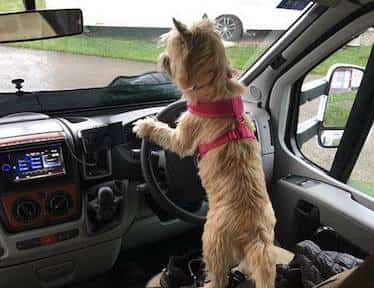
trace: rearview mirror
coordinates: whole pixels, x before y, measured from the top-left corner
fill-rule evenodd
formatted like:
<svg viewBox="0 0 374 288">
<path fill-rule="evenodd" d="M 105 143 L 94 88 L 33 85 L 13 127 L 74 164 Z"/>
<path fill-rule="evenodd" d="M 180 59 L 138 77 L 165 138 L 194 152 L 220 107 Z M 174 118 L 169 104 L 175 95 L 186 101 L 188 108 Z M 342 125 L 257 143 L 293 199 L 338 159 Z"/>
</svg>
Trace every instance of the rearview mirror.
<svg viewBox="0 0 374 288">
<path fill-rule="evenodd" d="M 50 10 L 28 11 L 4 14 L 0 14 L 0 43 L 5 43 L 23 41 L 36 40 L 61 37 L 79 34 L 83 33 L 83 22 L 82 11 L 79 9 L 64 9 L 62 10 Z"/>
<path fill-rule="evenodd" d="M 330 68 L 328 74 L 328 82 L 327 93 L 322 100 L 320 109 L 322 116 L 321 123 L 318 135 L 319 144 L 326 148 L 338 148 L 341 139 L 358 90 L 360 86 L 364 73 L 364 69 L 362 67 L 351 65 L 339 64 Z"/>
</svg>

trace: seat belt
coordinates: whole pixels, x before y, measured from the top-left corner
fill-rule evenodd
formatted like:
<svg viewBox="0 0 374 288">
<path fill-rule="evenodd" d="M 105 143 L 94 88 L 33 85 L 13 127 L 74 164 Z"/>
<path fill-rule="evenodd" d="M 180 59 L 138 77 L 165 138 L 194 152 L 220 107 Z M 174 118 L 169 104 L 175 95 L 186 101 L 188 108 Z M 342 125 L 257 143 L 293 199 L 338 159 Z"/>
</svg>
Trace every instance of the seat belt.
<svg viewBox="0 0 374 288">
<path fill-rule="evenodd" d="M 351 113 L 349 115 L 345 129 L 333 162 L 330 174 L 333 177 L 345 183 L 348 179 L 351 173 L 373 123 L 374 115 L 374 45 L 373 45 L 363 77 L 352 107 Z"/>
</svg>

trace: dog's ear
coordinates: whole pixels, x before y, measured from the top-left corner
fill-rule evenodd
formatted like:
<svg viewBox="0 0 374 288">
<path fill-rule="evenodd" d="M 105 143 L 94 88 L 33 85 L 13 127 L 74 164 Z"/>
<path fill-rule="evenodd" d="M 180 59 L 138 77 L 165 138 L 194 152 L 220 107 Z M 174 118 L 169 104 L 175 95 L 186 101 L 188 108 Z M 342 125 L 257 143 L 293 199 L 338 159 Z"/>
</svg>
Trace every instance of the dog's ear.
<svg viewBox="0 0 374 288">
<path fill-rule="evenodd" d="M 204 13 L 202 17 L 202 20 L 208 20 L 209 17 L 208 17 L 207 13 Z"/>
<path fill-rule="evenodd" d="M 174 25 L 177 30 L 185 41 L 188 43 L 190 42 L 192 37 L 192 33 L 187 27 L 187 26 L 174 18 L 172 18 Z"/>
</svg>

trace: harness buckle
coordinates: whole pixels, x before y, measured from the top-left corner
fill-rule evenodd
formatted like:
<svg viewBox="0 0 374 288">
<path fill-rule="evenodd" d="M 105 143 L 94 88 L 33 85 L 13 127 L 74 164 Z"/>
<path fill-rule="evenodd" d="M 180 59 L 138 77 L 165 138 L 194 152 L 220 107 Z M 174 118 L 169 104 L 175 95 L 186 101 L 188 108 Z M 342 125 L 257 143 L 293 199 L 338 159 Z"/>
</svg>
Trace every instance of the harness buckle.
<svg viewBox="0 0 374 288">
<path fill-rule="evenodd" d="M 236 117 L 237 121 L 240 125 L 245 124 L 245 121 L 243 115 L 239 115 L 241 116 Z"/>
<path fill-rule="evenodd" d="M 241 138 L 241 133 L 239 129 L 238 128 L 234 128 L 234 129 L 229 131 L 227 134 L 228 138 L 230 141 L 237 140 Z"/>
</svg>

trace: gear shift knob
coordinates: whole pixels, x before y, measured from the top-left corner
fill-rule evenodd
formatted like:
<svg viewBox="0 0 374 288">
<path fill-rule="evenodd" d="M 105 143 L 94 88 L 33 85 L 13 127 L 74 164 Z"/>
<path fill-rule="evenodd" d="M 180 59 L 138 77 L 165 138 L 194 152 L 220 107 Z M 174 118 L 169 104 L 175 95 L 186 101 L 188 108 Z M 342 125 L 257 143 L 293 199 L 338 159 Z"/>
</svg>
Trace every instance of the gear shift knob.
<svg viewBox="0 0 374 288">
<path fill-rule="evenodd" d="M 113 206 L 115 201 L 114 202 L 115 198 L 114 193 L 112 188 L 108 186 L 99 187 L 97 196 L 98 198 L 98 203 L 102 206 Z"/>
</svg>

